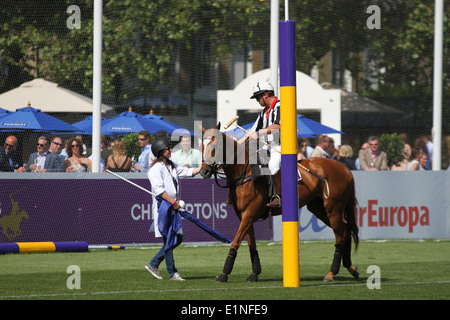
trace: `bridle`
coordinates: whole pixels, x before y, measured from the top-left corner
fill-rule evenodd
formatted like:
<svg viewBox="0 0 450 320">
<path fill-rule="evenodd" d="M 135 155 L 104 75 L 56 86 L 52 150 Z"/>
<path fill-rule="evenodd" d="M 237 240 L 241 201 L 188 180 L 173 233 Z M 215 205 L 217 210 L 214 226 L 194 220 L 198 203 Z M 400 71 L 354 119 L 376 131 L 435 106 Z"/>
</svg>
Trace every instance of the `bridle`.
<svg viewBox="0 0 450 320">
<path fill-rule="evenodd" d="M 253 179 L 251 175 L 246 176 L 246 172 L 249 165 L 249 159 L 247 159 L 244 167 L 240 176 L 234 177 L 229 177 L 225 174 L 220 172 L 221 171 L 225 172 L 225 169 L 231 164 L 222 163 L 218 163 L 214 160 L 212 163 L 208 163 L 204 160 L 202 166 L 207 167 L 210 169 L 206 173 L 209 177 L 213 175 L 216 183 L 219 187 L 224 188 L 234 188 L 247 182 Z M 238 158 L 240 152 L 246 148 L 242 148 L 240 151 L 238 147 L 234 152 L 233 159 L 234 164 Z M 208 137 L 203 139 L 204 148 L 211 143 L 212 137 Z M 226 178 L 227 184 L 222 186 L 219 182 L 219 178 Z M 203 159 L 206 159 L 205 155 Z"/>
</svg>

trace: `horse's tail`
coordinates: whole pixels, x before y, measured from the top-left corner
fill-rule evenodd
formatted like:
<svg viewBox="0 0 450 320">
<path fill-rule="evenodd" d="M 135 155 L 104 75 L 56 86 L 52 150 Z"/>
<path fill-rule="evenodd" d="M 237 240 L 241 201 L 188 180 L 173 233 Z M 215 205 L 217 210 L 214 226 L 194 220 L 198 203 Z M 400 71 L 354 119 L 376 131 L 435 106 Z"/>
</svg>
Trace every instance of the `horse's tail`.
<svg viewBox="0 0 450 320">
<path fill-rule="evenodd" d="M 359 235 L 358 237 L 359 229 L 357 223 L 358 206 L 358 202 L 356 198 L 354 181 L 351 182 L 353 182 L 351 188 L 350 196 L 347 203 L 346 208 L 345 210 L 346 214 L 347 225 L 354 241 L 355 243 L 355 252 L 358 248 L 359 242 Z"/>
</svg>

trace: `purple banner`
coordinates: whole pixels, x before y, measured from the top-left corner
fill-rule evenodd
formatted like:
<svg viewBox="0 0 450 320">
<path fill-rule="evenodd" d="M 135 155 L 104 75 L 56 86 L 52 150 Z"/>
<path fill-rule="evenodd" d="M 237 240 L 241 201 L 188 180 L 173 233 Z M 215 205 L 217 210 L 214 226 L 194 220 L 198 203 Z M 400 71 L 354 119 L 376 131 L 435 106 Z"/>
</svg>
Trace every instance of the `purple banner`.
<svg viewBox="0 0 450 320">
<path fill-rule="evenodd" d="M 38 241 L 85 241 L 90 244 L 160 243 L 162 239 L 155 239 L 152 227 L 153 221 L 151 210 L 151 196 L 135 187 L 117 179 L 88 179 L 84 177 L 80 179 L 2 179 L 0 194 L 0 243 Z M 181 192 L 180 198 L 186 202 L 186 210 L 208 225 L 232 240 L 239 226 L 239 221 L 232 207 L 224 202 L 228 197 L 228 189 L 219 188 L 213 180 L 193 179 L 180 180 Z M 184 242 L 211 242 L 218 241 L 189 221 L 183 220 Z M 256 235 L 258 240 L 271 240 L 274 235 L 268 220 L 254 224 Z M 149 190 L 150 184 L 147 179 L 132 179 L 133 182 Z"/>
</svg>

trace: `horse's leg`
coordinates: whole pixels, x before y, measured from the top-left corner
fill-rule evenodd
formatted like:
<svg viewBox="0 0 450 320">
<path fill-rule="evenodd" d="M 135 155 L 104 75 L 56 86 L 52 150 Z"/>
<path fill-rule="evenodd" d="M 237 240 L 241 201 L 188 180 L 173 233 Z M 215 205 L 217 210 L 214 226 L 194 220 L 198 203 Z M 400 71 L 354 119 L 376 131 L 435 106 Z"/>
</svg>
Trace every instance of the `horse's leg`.
<svg viewBox="0 0 450 320">
<path fill-rule="evenodd" d="M 249 229 L 252 225 L 252 221 L 243 213 L 239 227 L 234 239 L 232 243 L 227 257 L 224 266 L 222 273 L 217 277 L 217 282 L 227 282 L 229 273 L 231 274 L 239 247 L 242 241 Z"/>
<path fill-rule="evenodd" d="M 252 266 L 252 274 L 245 280 L 248 282 L 257 282 L 258 280 L 258 276 L 261 272 L 261 266 L 258 252 L 256 248 L 256 241 L 254 233 L 254 228 L 252 223 L 247 233 L 247 239 L 249 247 L 250 255 Z"/>
<path fill-rule="evenodd" d="M 346 225 L 345 248 L 343 258 L 343 265 L 350 273 L 355 279 L 359 279 L 359 270 L 357 266 L 352 266 L 351 255 L 351 251 L 352 235 L 355 241 L 355 251 L 358 247 L 359 240 L 358 235 L 358 230 L 356 218 L 356 211 L 357 201 L 354 194 L 354 189 L 347 203 L 345 213 L 346 218 L 347 222 Z"/>
<path fill-rule="evenodd" d="M 231 272 L 233 268 L 237 253 L 237 250 L 232 247 L 231 247 L 229 251 L 228 255 L 226 259 L 222 273 L 218 276 L 216 281 L 219 282 L 227 282 L 228 280 L 228 276 Z"/>
<path fill-rule="evenodd" d="M 351 255 L 351 236 L 348 230 L 345 240 L 345 246 L 343 254 L 343 265 L 350 273 L 355 279 L 359 279 L 359 270 L 357 266 L 352 266 Z"/>
<path fill-rule="evenodd" d="M 329 282 L 333 281 L 334 276 L 339 273 L 341 261 L 342 261 L 342 256 L 345 249 L 345 245 L 344 234 L 345 226 L 343 221 L 338 213 L 333 212 L 329 218 L 330 224 L 334 232 L 336 241 L 335 246 L 335 250 L 332 264 L 329 273 L 324 277 L 323 281 L 327 281 Z"/>
<path fill-rule="evenodd" d="M 333 229 L 336 239 L 335 251 L 333 259 L 332 266 L 329 273 L 324 277 L 323 281 L 333 281 L 333 277 L 339 272 L 341 260 L 342 260 L 341 247 L 336 244 L 341 243 L 342 236 L 338 236 L 344 233 L 340 230 L 341 226 L 338 218 L 330 218 L 333 217 L 339 217 L 336 215 L 331 215 L 331 217 L 328 215 L 323 203 L 322 199 L 317 198 L 314 200 L 310 201 L 307 205 L 308 210 L 314 214 L 317 218 Z"/>
<path fill-rule="evenodd" d="M 335 251 L 331 268 L 329 273 L 325 276 L 324 281 L 333 281 L 334 276 L 339 273 L 341 260 L 343 265 L 350 273 L 355 279 L 359 279 L 359 270 L 356 266 L 352 266 L 351 255 L 351 227 L 343 221 L 341 216 L 338 214 L 333 214 L 329 219 L 330 226 L 331 226 L 335 234 L 336 242 L 335 247 Z M 318 216 L 315 211 L 316 216 L 320 217 Z M 308 207 L 309 210 L 309 204 Z"/>
</svg>

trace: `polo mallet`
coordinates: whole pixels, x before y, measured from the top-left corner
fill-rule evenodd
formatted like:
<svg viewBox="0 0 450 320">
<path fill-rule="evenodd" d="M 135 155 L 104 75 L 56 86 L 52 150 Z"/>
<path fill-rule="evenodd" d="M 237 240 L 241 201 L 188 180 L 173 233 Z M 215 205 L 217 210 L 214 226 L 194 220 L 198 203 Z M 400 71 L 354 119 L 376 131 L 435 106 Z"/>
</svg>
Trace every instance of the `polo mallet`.
<svg viewBox="0 0 450 320">
<path fill-rule="evenodd" d="M 235 122 L 239 117 L 240 116 L 236 116 L 227 123 L 225 127 L 224 125 L 224 129 L 226 129 L 232 125 L 233 123 L 233 125 L 247 133 L 251 133 L 249 131 L 236 124 Z M 270 144 L 265 141 L 261 139 L 257 139 L 260 141 L 265 144 L 269 147 L 273 148 Z M 282 153 L 281 152 L 274 148 L 274 149 L 280 153 Z"/>
<path fill-rule="evenodd" d="M 325 183 L 327 188 L 327 195 L 324 194 L 324 197 L 327 198 L 329 197 L 329 188 L 327 180 L 323 177 L 320 176 L 314 172 L 311 171 L 300 163 L 297 163 L 298 167 L 300 167 L 317 178 L 321 181 Z M 236 116 L 228 122 L 224 128 L 225 129 L 226 129 L 233 124 L 233 125 L 247 133 L 251 133 L 249 131 L 234 123 L 239 117 L 240 116 Z M 257 139 L 262 142 L 266 145 L 272 148 L 281 154 L 282 153 L 278 149 L 274 148 L 268 143 L 261 139 Z"/>
<path fill-rule="evenodd" d="M 138 188 L 156 197 L 156 195 L 150 191 L 140 186 L 125 178 L 107 169 L 106 168 L 106 172 L 107 172 L 121 179 Z M 185 202 L 182 200 L 177 201 L 179 202 L 180 207 L 184 209 L 185 205 Z"/>
<path fill-rule="evenodd" d="M 184 210 L 185 203 L 183 200 L 179 200 L 179 205 L 183 210 L 179 210 L 182 217 L 187 219 L 195 224 L 209 234 L 219 240 L 225 243 L 231 243 L 231 240 L 230 240 L 201 221 L 193 216 L 188 211 Z M 123 177 L 107 169 L 105 171 L 119 178 L 149 194 L 156 197 L 156 195 L 150 191 L 142 187 Z"/>
<path fill-rule="evenodd" d="M 125 178 L 107 169 L 105 171 L 121 179 L 138 188 L 145 192 L 149 193 L 151 195 L 156 197 L 156 195 L 150 191 L 140 186 Z"/>
</svg>

